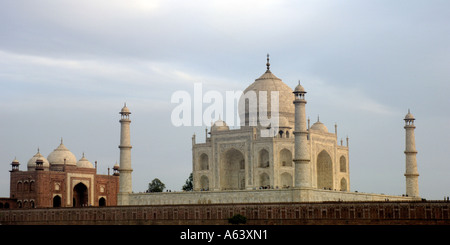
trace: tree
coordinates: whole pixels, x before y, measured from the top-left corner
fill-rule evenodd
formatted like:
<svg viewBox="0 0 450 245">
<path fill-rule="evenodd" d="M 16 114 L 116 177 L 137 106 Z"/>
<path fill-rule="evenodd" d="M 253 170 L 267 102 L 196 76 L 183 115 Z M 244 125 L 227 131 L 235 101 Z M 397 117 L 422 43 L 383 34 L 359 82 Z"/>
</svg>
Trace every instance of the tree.
<svg viewBox="0 0 450 245">
<path fill-rule="evenodd" d="M 193 174 L 191 173 L 183 186 L 182 185 L 182 190 L 187 191 L 192 191 L 193 189 Z"/>
<path fill-rule="evenodd" d="M 148 191 L 149 192 L 162 192 L 165 188 L 165 184 L 161 182 L 158 178 L 155 178 L 150 184 L 149 182 Z"/>
<path fill-rule="evenodd" d="M 244 216 L 240 214 L 235 214 L 233 217 L 229 218 L 228 217 L 228 222 L 232 224 L 246 224 L 247 220 L 248 219 Z"/>
</svg>

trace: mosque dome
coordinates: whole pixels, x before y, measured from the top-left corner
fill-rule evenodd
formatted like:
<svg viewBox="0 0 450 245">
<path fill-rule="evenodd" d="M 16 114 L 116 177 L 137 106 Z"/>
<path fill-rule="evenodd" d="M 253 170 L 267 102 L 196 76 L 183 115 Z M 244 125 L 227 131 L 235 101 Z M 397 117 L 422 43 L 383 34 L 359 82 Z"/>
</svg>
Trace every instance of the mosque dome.
<svg viewBox="0 0 450 245">
<path fill-rule="evenodd" d="M 211 130 L 212 132 L 221 131 L 225 131 L 229 130 L 229 128 L 227 124 L 222 120 L 219 117 L 219 120 L 218 120 L 212 125 Z"/>
<path fill-rule="evenodd" d="M 52 152 L 48 155 L 47 159 L 51 166 L 52 165 L 64 165 L 64 159 L 66 159 L 66 165 L 72 165 L 76 166 L 77 162 L 75 155 L 66 148 L 61 139 L 61 144 Z"/>
<path fill-rule="evenodd" d="M 79 168 L 94 168 L 93 164 L 85 158 L 84 154 L 83 152 L 82 158 L 77 162 L 76 166 Z"/>
<path fill-rule="evenodd" d="M 305 92 L 305 91 L 304 87 L 300 84 L 300 81 L 299 84 L 295 87 L 294 92 Z"/>
<path fill-rule="evenodd" d="M 329 132 L 327 128 L 323 123 L 318 120 L 317 122 L 312 125 L 310 129 L 322 132 L 327 132 L 327 133 Z"/>
<path fill-rule="evenodd" d="M 50 165 L 48 160 L 39 152 L 39 148 L 38 151 L 28 162 L 27 165 L 27 169 L 28 171 L 32 171 L 35 170 L 36 165 L 36 161 L 39 157 L 43 162 L 43 165 L 44 169 L 49 168 Z"/>
<path fill-rule="evenodd" d="M 295 108 L 293 102 L 295 98 L 292 89 L 279 78 L 274 75 L 270 70 L 270 64 L 267 62 L 267 70 L 249 86 L 245 89 L 240 99 L 239 114 L 241 124 L 249 125 L 249 122 L 258 122 L 257 118 L 249 118 L 253 116 L 264 115 L 271 119 L 272 110 L 271 103 L 271 92 L 278 92 L 279 102 L 279 118 L 285 117 L 289 121 L 290 125 L 294 125 L 295 121 Z M 251 101 L 252 95 L 247 93 L 253 90 L 257 99 L 256 108 L 256 113 L 249 110 L 251 105 L 253 108 Z M 267 106 L 263 105 L 260 109 L 260 97 L 265 95 L 259 92 L 265 92 L 267 97 L 266 96 Z M 242 100 L 250 98 L 249 102 L 247 103 Z"/>
</svg>

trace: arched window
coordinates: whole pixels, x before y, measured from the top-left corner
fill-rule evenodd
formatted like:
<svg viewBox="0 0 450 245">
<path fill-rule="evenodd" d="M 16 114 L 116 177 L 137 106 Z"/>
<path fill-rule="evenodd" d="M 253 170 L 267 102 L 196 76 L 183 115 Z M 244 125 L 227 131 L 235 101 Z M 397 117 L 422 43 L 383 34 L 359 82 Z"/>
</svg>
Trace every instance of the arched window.
<svg viewBox="0 0 450 245">
<path fill-rule="evenodd" d="M 266 173 L 262 173 L 260 176 L 260 187 L 269 187 L 270 185 L 270 178 L 268 174 Z"/>
<path fill-rule="evenodd" d="M 343 191 L 348 191 L 347 186 L 347 180 L 344 178 L 342 178 L 340 182 L 340 190 Z"/>
<path fill-rule="evenodd" d="M 292 167 L 292 161 L 293 163 L 292 157 L 292 153 L 288 149 L 284 149 L 280 151 L 280 162 L 281 162 L 280 166 L 287 167 Z"/>
<path fill-rule="evenodd" d="M 57 196 L 54 196 L 53 201 L 53 207 L 61 207 L 61 197 L 59 195 L 55 195 Z"/>
<path fill-rule="evenodd" d="M 293 179 L 291 174 L 286 172 L 282 174 L 281 175 L 281 184 L 282 188 L 288 188 L 293 186 Z"/>
<path fill-rule="evenodd" d="M 347 171 L 346 168 L 347 170 L 346 164 L 347 166 L 346 162 L 346 158 L 343 156 L 341 156 L 340 159 L 340 172 L 347 172 Z"/>
<path fill-rule="evenodd" d="M 36 182 L 32 181 L 30 183 L 30 192 L 33 192 L 35 188 L 35 183 Z"/>
<path fill-rule="evenodd" d="M 204 176 L 201 176 L 200 180 L 200 184 L 201 190 L 205 190 L 203 191 L 209 190 L 209 180 L 207 176 L 203 175 Z"/>
<path fill-rule="evenodd" d="M 202 155 L 201 153 L 200 160 L 200 170 L 209 170 L 209 158 L 207 154 L 203 153 Z"/>
<path fill-rule="evenodd" d="M 269 153 L 266 149 L 262 149 L 259 153 L 259 157 L 258 162 L 259 167 L 264 168 L 270 167 L 269 166 Z"/>
<path fill-rule="evenodd" d="M 23 184 L 21 181 L 17 183 L 17 191 L 19 192 L 23 191 Z"/>
<path fill-rule="evenodd" d="M 106 199 L 103 197 L 102 196 L 99 200 L 99 206 L 102 207 L 106 206 Z"/>
</svg>

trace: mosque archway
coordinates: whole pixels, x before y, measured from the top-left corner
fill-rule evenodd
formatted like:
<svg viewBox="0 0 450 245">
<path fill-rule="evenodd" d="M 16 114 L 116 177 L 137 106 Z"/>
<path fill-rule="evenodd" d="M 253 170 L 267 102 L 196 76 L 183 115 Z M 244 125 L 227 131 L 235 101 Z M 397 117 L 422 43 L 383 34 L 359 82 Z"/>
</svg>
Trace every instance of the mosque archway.
<svg viewBox="0 0 450 245">
<path fill-rule="evenodd" d="M 88 190 L 86 186 L 82 183 L 78 183 L 78 184 L 74 186 L 73 191 L 73 207 L 80 207 L 87 206 L 88 204 Z"/>
<path fill-rule="evenodd" d="M 231 148 L 224 153 L 221 161 L 220 174 L 220 188 L 223 190 L 237 190 L 245 188 L 245 162 L 244 155 L 238 150 Z"/>
<path fill-rule="evenodd" d="M 58 195 L 57 195 L 53 197 L 53 207 L 61 207 L 61 197 Z"/>
<path fill-rule="evenodd" d="M 322 150 L 317 157 L 317 188 L 322 189 L 322 188 L 327 189 L 333 189 L 333 182 L 332 165 L 332 161 L 330 155 L 326 152 L 328 151 Z"/>
<path fill-rule="evenodd" d="M 106 206 L 106 199 L 103 197 L 102 196 L 99 200 L 99 206 L 102 207 Z"/>
</svg>

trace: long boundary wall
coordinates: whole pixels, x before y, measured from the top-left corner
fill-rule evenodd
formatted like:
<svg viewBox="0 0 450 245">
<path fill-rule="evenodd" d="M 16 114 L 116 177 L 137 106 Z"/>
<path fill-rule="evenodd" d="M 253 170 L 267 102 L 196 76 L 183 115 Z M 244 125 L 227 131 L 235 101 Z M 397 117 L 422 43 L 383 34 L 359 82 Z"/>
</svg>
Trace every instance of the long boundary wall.
<svg viewBox="0 0 450 245">
<path fill-rule="evenodd" d="M 5 225 L 138 225 L 224 225 L 228 224 L 227 219 L 236 214 L 240 214 L 246 217 L 249 225 L 324 225 L 347 224 L 353 225 L 368 224 L 388 225 L 392 224 L 437 225 L 441 224 L 450 225 L 450 202 L 434 201 L 426 201 L 408 202 L 402 201 L 390 202 L 332 202 L 310 203 L 259 203 L 237 204 L 207 204 L 173 205 L 126 206 L 106 207 L 62 208 L 27 209 L 5 210 L 0 211 L 0 224 Z"/>
</svg>

